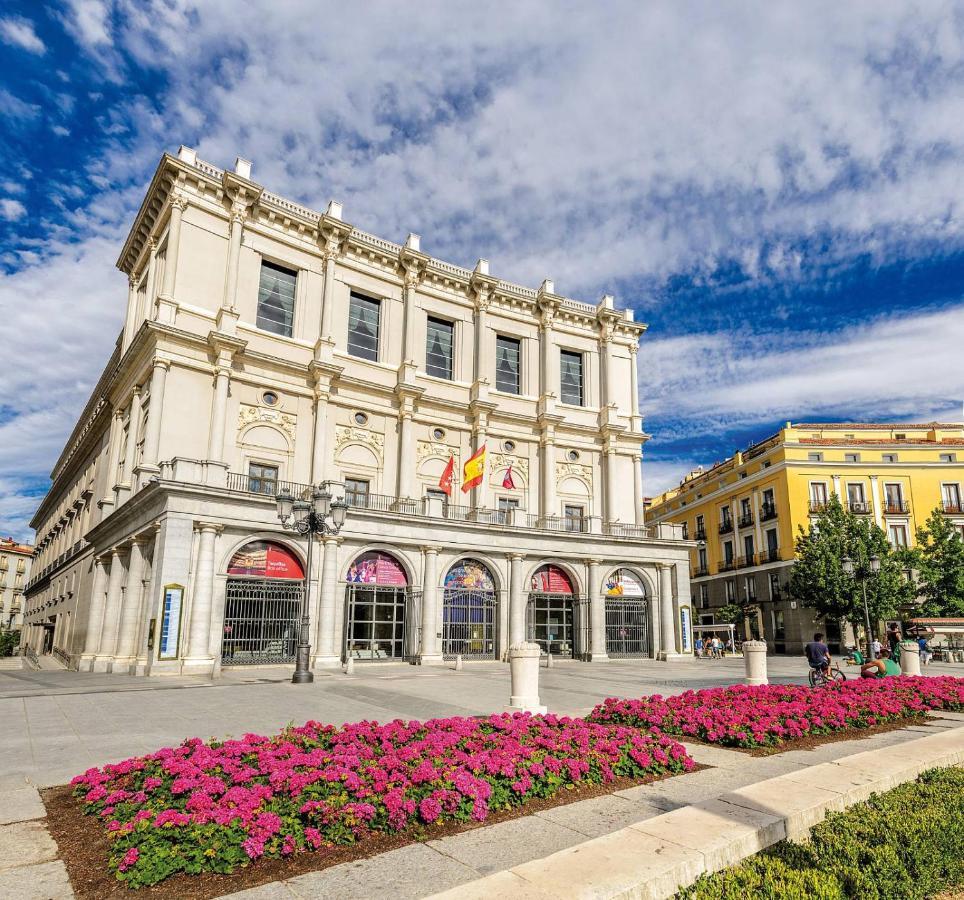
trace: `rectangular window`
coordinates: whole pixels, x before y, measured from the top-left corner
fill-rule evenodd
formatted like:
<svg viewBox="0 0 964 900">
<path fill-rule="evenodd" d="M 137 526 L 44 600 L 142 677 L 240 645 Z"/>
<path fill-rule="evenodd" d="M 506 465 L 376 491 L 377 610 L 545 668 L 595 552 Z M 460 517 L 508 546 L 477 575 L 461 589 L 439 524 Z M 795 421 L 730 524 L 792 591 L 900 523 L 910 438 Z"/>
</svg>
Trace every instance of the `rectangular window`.
<svg viewBox="0 0 964 900">
<path fill-rule="evenodd" d="M 426 342 L 426 374 L 441 378 L 451 380 L 453 376 L 453 348 L 454 324 L 445 320 L 429 317 L 427 321 Z"/>
<path fill-rule="evenodd" d="M 682 524 L 682 536 L 684 540 L 688 540 L 688 523 L 684 522 Z"/>
<path fill-rule="evenodd" d="M 860 460 L 860 453 L 845 453 L 845 462 L 852 463 L 858 463 Z"/>
<path fill-rule="evenodd" d="M 370 484 L 368 480 L 346 478 L 345 481 L 345 502 L 349 507 L 367 508 L 369 504 Z"/>
<path fill-rule="evenodd" d="M 786 635 L 784 613 L 783 611 L 774 611 L 774 616 L 773 620 L 774 626 L 774 639 L 781 642 L 786 640 Z"/>
<path fill-rule="evenodd" d="M 766 533 L 767 545 L 767 550 L 771 556 L 777 552 L 778 546 L 778 534 L 776 529 L 768 529 Z"/>
<path fill-rule="evenodd" d="M 521 343 L 519 339 L 498 335 L 496 339 L 496 390 L 517 395 L 521 393 Z"/>
<path fill-rule="evenodd" d="M 561 401 L 566 404 L 583 406 L 583 355 L 580 353 L 562 350 L 560 354 L 560 385 Z"/>
<path fill-rule="evenodd" d="M 754 601 L 756 597 L 755 579 L 751 577 L 745 578 L 745 596 L 748 601 Z"/>
<path fill-rule="evenodd" d="M 954 463 L 956 460 L 956 454 L 952 453 L 940 453 L 940 462 L 945 463 Z"/>
<path fill-rule="evenodd" d="M 897 454 L 890 453 L 882 454 L 882 461 L 885 463 L 895 463 L 899 460 Z"/>
<path fill-rule="evenodd" d="M 509 523 L 513 510 L 519 509 L 520 503 L 519 498 L 507 497 L 498 497 L 497 502 L 498 520 L 503 524 Z"/>
<path fill-rule="evenodd" d="M 379 301 L 352 292 L 350 296 L 347 349 L 349 354 L 356 357 L 373 361 L 378 361 L 378 353 L 380 329 L 380 315 L 381 305 Z"/>
<path fill-rule="evenodd" d="M 771 572 L 769 576 L 769 586 L 771 599 L 775 600 L 780 599 L 781 593 L 779 572 Z"/>
<path fill-rule="evenodd" d="M 267 261 L 262 261 L 260 276 L 256 324 L 258 328 L 278 334 L 291 337 L 292 333 L 293 311 L 297 273 Z"/>
<path fill-rule="evenodd" d="M 707 552 L 705 548 L 701 547 L 698 551 L 698 566 L 701 571 L 706 571 L 707 567 Z"/>
<path fill-rule="evenodd" d="M 731 603 L 735 601 L 735 586 L 733 580 L 727 580 L 725 583 L 725 597 L 727 602 Z"/>
<path fill-rule="evenodd" d="M 814 462 L 818 462 L 822 461 L 823 454 L 819 452 L 809 452 L 808 455 L 808 461 Z"/>
<path fill-rule="evenodd" d="M 862 512 L 865 502 L 864 483 L 858 482 L 856 483 L 848 483 L 847 490 L 848 502 L 851 508 L 858 508 Z"/>
<path fill-rule="evenodd" d="M 902 487 L 900 483 L 889 483 L 884 485 L 885 493 L 886 511 L 890 513 L 902 513 L 904 510 L 902 494 Z"/>
<path fill-rule="evenodd" d="M 811 511 L 820 511 L 827 505 L 827 487 L 825 483 L 816 482 L 810 484 L 810 489 Z"/>
<path fill-rule="evenodd" d="M 754 552 L 754 539 L 752 535 L 744 535 L 744 554 L 746 558 L 746 565 L 752 565 Z"/>
<path fill-rule="evenodd" d="M 960 486 L 955 483 L 947 483 L 942 485 L 942 499 L 945 512 L 957 513 L 961 512 L 961 497 Z"/>
<path fill-rule="evenodd" d="M 277 487 L 279 470 L 277 466 L 272 466 L 249 462 L 248 485 L 249 492 L 266 494 L 273 496 L 277 493 Z"/>
<path fill-rule="evenodd" d="M 908 547 L 907 529 L 905 525 L 890 525 L 888 530 L 890 543 L 896 549 Z"/>
<path fill-rule="evenodd" d="M 581 532 L 585 530 L 584 525 L 584 508 L 579 505 L 574 505 L 566 504 L 564 507 L 564 512 L 565 530 L 572 532 Z"/>
<path fill-rule="evenodd" d="M 709 598 L 708 585 L 705 583 L 700 583 L 700 607 L 705 609 L 709 607 Z"/>
<path fill-rule="evenodd" d="M 725 527 L 730 525 L 731 521 L 731 511 L 729 506 L 720 507 L 720 524 Z"/>
<path fill-rule="evenodd" d="M 732 565 L 734 557 L 733 549 L 733 545 L 731 541 L 726 541 L 723 546 L 724 552 L 724 560 L 727 565 Z"/>
</svg>

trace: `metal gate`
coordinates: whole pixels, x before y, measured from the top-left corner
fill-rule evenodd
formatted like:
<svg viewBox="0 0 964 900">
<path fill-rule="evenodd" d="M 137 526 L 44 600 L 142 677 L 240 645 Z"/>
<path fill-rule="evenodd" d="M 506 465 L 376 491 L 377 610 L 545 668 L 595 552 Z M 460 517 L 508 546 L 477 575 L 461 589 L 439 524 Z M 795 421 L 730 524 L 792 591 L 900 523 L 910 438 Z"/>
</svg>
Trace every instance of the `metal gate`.
<svg viewBox="0 0 964 900">
<path fill-rule="evenodd" d="M 568 594 L 530 593 L 527 608 L 527 639 L 540 645 L 542 652 L 555 656 L 582 659 L 586 658 L 591 642 L 589 604 L 587 599 Z"/>
<path fill-rule="evenodd" d="M 496 604 L 494 592 L 465 589 L 446 589 L 444 593 L 442 650 L 443 658 L 453 659 L 458 655 L 470 659 L 496 659 L 495 622 Z"/>
<path fill-rule="evenodd" d="M 405 587 L 371 585 L 351 583 L 346 585 L 345 612 L 344 657 L 350 656 L 356 660 L 373 661 L 412 660 L 417 656 L 419 635 L 418 620 L 418 595 Z"/>
<path fill-rule="evenodd" d="M 606 651 L 608 656 L 616 658 L 649 657 L 649 641 L 648 602 L 645 598 L 619 597 L 605 599 L 606 639 Z"/>
<path fill-rule="evenodd" d="M 227 579 L 221 655 L 221 665 L 261 665 L 294 662 L 298 637 L 298 624 L 303 587 L 301 581 L 249 579 Z"/>
</svg>

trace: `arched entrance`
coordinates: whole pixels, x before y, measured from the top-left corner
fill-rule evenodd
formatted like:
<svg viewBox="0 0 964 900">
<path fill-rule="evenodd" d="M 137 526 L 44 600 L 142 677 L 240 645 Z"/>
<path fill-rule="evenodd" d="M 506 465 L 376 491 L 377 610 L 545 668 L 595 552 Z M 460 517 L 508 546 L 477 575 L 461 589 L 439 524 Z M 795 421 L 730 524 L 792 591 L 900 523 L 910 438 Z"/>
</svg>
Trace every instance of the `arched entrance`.
<svg viewBox="0 0 964 900">
<path fill-rule="evenodd" d="M 253 541 L 245 545 L 235 553 L 228 564 L 221 657 L 222 665 L 261 665 L 294 662 L 297 640 L 297 630 L 304 580 L 304 570 L 297 556 L 284 545 L 269 541 Z"/>
<path fill-rule="evenodd" d="M 496 598 L 494 580 L 490 571 L 483 563 L 465 557 L 453 565 L 446 575 L 444 584 L 442 653 L 444 658 L 453 659 L 460 654 L 463 658 L 480 659 L 496 659 L 495 622 Z"/>
<path fill-rule="evenodd" d="M 414 600 L 404 568 L 395 557 L 380 551 L 373 551 L 361 555 L 352 562 L 346 574 L 344 655 L 359 660 L 399 660 L 411 658 L 417 650 L 417 629 L 408 625 L 416 620 L 413 607 Z"/>
<path fill-rule="evenodd" d="M 640 577 L 628 569 L 622 568 L 613 572 L 607 580 L 604 590 L 606 633 L 606 651 L 608 656 L 616 658 L 644 657 L 649 655 L 649 611 L 645 587 Z"/>
<path fill-rule="evenodd" d="M 539 568 L 532 576 L 527 611 L 527 639 L 540 645 L 543 652 L 562 657 L 578 658 L 584 655 L 589 645 L 589 618 L 586 606 L 576 595 L 571 579 L 562 568 L 549 564 Z"/>
</svg>

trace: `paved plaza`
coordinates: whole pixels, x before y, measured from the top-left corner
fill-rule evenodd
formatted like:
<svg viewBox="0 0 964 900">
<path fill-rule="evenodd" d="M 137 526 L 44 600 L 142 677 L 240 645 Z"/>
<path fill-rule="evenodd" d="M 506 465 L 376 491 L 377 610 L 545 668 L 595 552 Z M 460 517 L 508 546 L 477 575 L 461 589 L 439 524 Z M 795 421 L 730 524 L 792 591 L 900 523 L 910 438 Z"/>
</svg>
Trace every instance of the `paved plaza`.
<svg viewBox="0 0 964 900">
<path fill-rule="evenodd" d="M 336 724 L 359 720 L 422 719 L 455 715 L 475 715 L 503 711 L 509 696 L 509 667 L 499 663 L 467 663 L 464 669 L 394 665 L 356 666 L 353 676 L 339 672 L 317 673 L 313 685 L 290 685 L 290 670 L 269 668 L 229 671 L 223 678 L 139 678 L 52 670 L 0 672 L 0 715 L 5 726 L 0 735 L 0 776 L 25 775 L 40 786 L 60 784 L 86 768 L 156 750 L 197 735 L 203 738 L 274 732 L 286 725 L 312 719 Z M 555 714 L 585 715 L 603 698 L 679 693 L 685 690 L 741 682 L 744 662 L 738 657 L 717 661 L 660 662 L 649 660 L 612 661 L 602 666 L 563 661 L 539 671 L 542 700 Z M 804 683 L 806 675 L 803 659 L 771 656 L 768 661 L 771 681 Z M 964 666 L 931 665 L 929 674 L 964 674 Z"/>
</svg>

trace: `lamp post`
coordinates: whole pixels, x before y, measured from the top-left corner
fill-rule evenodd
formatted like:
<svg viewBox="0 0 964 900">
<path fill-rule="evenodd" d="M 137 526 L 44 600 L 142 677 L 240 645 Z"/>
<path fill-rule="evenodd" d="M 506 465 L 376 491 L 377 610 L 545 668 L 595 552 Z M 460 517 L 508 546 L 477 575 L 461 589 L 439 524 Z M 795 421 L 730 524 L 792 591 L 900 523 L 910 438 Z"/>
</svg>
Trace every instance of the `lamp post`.
<svg viewBox="0 0 964 900">
<path fill-rule="evenodd" d="M 325 482 L 312 490 L 311 501 L 295 500 L 286 490 L 276 496 L 277 514 L 283 528 L 308 537 L 308 546 L 306 560 L 305 587 L 301 601 L 301 612 L 295 669 L 291 682 L 297 684 L 313 682 L 313 675 L 309 667 L 310 652 L 309 633 L 309 604 L 311 577 L 312 546 L 315 534 L 338 534 L 345 522 L 348 505 L 343 501 L 333 501 L 329 487 L 332 482 Z"/>
<path fill-rule="evenodd" d="M 861 583 L 865 620 L 865 628 L 868 644 L 868 659 L 873 660 L 877 657 L 874 651 L 866 589 L 866 583 L 868 575 L 868 569 L 862 565 L 856 566 L 853 559 L 845 555 L 841 561 L 843 572 L 852 578 L 856 573 Z M 881 565 L 880 558 L 875 554 L 869 558 L 869 574 L 878 575 Z"/>
</svg>

